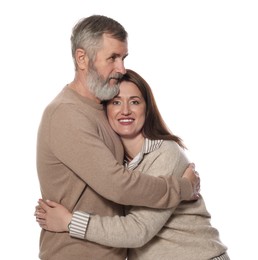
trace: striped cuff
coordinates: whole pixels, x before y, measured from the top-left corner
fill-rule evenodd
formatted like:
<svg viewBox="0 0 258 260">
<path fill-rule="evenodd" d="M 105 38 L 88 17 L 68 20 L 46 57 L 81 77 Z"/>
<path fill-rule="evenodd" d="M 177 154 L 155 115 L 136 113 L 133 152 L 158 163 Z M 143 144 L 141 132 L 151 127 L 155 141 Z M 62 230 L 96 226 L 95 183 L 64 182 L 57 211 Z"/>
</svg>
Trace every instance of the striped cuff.
<svg viewBox="0 0 258 260">
<path fill-rule="evenodd" d="M 90 214 L 87 213 L 82 211 L 75 211 L 73 214 L 70 226 L 69 231 L 70 236 L 77 238 L 84 239 L 87 228 L 89 222 Z"/>
</svg>

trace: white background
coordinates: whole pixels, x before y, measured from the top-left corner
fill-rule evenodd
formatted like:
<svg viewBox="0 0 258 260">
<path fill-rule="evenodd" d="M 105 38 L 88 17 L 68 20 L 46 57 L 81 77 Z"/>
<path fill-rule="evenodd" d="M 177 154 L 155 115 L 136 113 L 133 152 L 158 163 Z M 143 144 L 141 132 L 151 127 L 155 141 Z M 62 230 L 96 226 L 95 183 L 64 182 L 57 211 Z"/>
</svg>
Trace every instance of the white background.
<svg viewBox="0 0 258 260">
<path fill-rule="evenodd" d="M 189 157 L 194 161 L 201 176 L 203 194 L 212 217 L 212 224 L 218 228 L 223 242 L 227 245 L 232 260 L 258 259 L 257 246 L 257 183 L 257 116 L 258 106 L 256 90 L 258 85 L 257 73 L 258 69 L 258 10 L 256 1 L 219 1 L 176 1 L 104 0 L 84 1 L 46 0 L 42 1 L 30 0 L 8 0 L 0 2 L 0 69 L 1 97 L 0 108 L 1 132 L 0 136 L 1 166 L 1 206 L 0 223 L 1 241 L 0 259 L 37 259 L 40 228 L 36 224 L 33 214 L 36 202 L 40 195 L 35 163 L 36 138 L 38 125 L 44 108 L 63 87 L 73 79 L 73 65 L 70 53 L 70 35 L 72 27 L 80 18 L 95 14 L 107 15 L 119 21 L 129 33 L 129 56 L 126 60 L 125 66 L 139 72 L 151 85 L 159 107 L 166 122 L 173 132 L 182 137 L 189 150 Z"/>
</svg>

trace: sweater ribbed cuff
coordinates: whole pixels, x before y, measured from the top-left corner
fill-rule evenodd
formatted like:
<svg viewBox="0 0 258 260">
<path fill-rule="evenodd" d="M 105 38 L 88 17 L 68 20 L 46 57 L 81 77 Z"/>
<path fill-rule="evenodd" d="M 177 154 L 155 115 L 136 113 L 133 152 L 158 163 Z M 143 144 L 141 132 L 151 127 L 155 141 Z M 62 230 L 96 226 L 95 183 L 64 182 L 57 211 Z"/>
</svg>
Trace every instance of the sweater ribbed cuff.
<svg viewBox="0 0 258 260">
<path fill-rule="evenodd" d="M 87 213 L 82 211 L 75 211 L 73 214 L 70 226 L 69 227 L 69 232 L 70 236 L 81 239 L 83 239 L 85 238 L 85 234 L 87 229 L 90 217 L 90 214 Z"/>
</svg>

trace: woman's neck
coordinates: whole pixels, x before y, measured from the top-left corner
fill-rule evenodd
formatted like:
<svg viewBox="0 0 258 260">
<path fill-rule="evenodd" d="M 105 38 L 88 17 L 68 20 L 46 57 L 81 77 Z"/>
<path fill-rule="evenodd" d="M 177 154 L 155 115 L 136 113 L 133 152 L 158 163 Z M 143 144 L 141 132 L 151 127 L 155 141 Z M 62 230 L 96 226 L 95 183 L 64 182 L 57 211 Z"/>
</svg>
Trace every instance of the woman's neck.
<svg viewBox="0 0 258 260">
<path fill-rule="evenodd" d="M 131 138 L 121 138 L 125 151 L 125 156 L 128 161 L 131 161 L 142 149 L 142 147 L 144 143 L 144 137 L 141 135 L 138 136 L 130 139 Z"/>
</svg>

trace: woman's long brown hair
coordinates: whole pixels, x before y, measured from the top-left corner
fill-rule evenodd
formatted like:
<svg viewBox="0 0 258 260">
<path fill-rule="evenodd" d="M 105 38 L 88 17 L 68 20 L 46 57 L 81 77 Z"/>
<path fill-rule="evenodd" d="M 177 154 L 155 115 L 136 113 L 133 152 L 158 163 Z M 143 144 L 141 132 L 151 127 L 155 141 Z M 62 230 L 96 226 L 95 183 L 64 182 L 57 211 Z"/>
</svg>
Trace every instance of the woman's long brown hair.
<svg viewBox="0 0 258 260">
<path fill-rule="evenodd" d="M 169 130 L 164 121 L 159 111 L 151 89 L 149 85 L 139 74 L 132 70 L 128 69 L 126 73 L 123 77 L 121 81 L 126 81 L 134 83 L 140 91 L 146 103 L 146 117 L 145 122 L 143 128 L 143 136 L 151 140 L 172 140 L 176 142 L 180 146 L 185 149 L 186 148 L 182 141 L 182 139 L 175 135 Z"/>
</svg>

